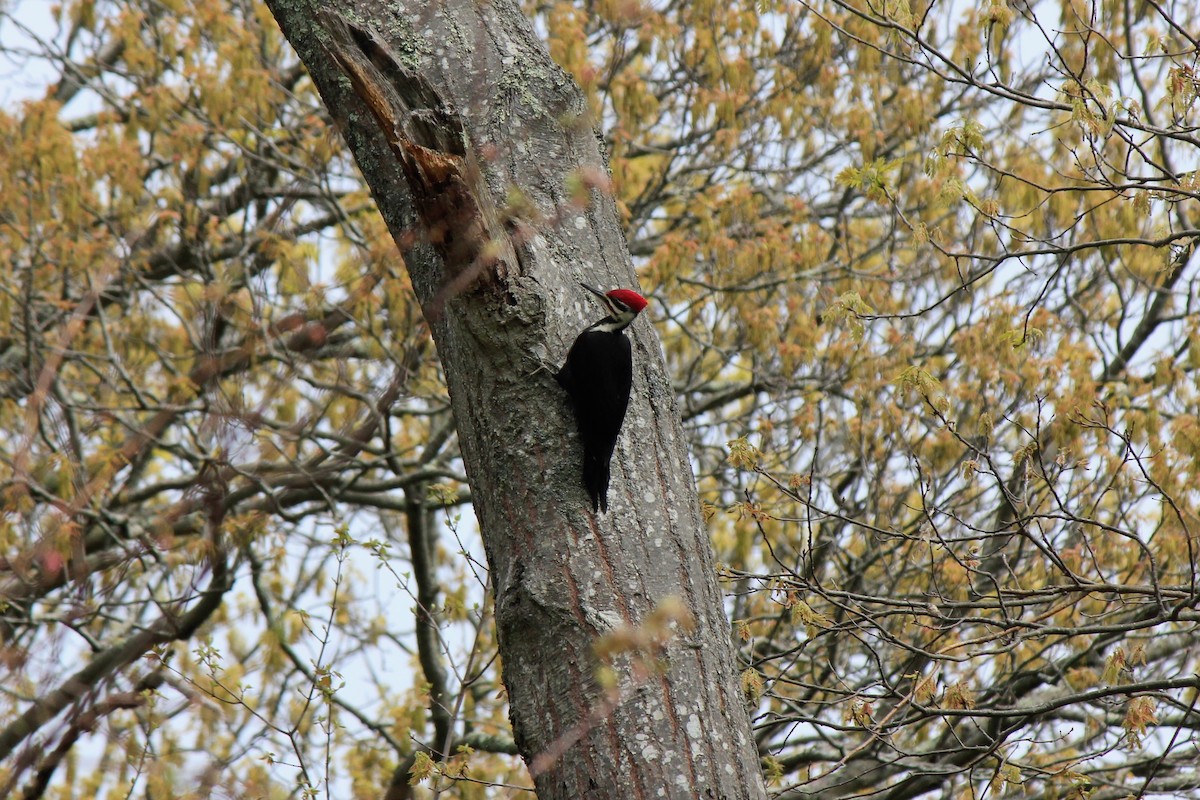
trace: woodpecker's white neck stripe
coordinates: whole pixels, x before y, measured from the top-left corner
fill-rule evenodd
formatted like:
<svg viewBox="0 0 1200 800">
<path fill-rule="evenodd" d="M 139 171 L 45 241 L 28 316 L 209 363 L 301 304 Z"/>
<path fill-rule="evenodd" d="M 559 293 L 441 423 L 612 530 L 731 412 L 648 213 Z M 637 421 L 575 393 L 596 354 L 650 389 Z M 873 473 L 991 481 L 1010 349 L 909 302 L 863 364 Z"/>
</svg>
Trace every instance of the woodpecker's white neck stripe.
<svg viewBox="0 0 1200 800">
<path fill-rule="evenodd" d="M 635 317 L 631 316 L 625 318 L 609 316 L 589 326 L 589 330 L 612 333 L 619 332 L 625 329 L 631 324 Z"/>
</svg>

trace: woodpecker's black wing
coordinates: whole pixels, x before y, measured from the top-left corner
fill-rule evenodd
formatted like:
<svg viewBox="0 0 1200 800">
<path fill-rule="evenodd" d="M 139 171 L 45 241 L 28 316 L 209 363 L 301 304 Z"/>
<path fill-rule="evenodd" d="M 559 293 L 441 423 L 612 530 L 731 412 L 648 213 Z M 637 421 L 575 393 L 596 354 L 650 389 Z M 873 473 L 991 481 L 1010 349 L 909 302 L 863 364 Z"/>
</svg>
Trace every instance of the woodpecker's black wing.
<svg viewBox="0 0 1200 800">
<path fill-rule="evenodd" d="M 589 329 L 580 334 L 572 346 L 562 367 L 556 375 L 557 380 L 570 396 L 584 448 L 583 479 L 595 510 L 607 510 L 607 493 L 610 477 L 610 462 L 627 409 L 632 383 L 632 355 L 630 341 L 619 331 L 611 332 Z"/>
</svg>

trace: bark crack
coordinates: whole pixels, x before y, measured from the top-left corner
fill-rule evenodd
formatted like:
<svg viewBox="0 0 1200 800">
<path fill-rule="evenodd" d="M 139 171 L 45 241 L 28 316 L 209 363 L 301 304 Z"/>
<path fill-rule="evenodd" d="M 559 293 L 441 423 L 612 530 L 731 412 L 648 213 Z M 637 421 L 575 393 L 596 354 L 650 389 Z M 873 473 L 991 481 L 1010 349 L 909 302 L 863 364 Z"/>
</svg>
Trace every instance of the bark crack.
<svg viewBox="0 0 1200 800">
<path fill-rule="evenodd" d="M 482 283 L 503 282 L 519 274 L 519 261 L 501 215 L 491 197 L 462 119 L 423 76 L 406 66 L 374 32 L 354 24 L 332 10 L 321 12 L 329 37 L 323 46 L 352 85 L 354 94 L 370 112 L 404 174 L 422 230 L 422 237 L 442 259 L 445 274 L 442 286 L 424 308 L 427 319 L 438 319 L 448 300 Z M 338 118 L 337 123 L 344 128 L 349 120 Z"/>
</svg>

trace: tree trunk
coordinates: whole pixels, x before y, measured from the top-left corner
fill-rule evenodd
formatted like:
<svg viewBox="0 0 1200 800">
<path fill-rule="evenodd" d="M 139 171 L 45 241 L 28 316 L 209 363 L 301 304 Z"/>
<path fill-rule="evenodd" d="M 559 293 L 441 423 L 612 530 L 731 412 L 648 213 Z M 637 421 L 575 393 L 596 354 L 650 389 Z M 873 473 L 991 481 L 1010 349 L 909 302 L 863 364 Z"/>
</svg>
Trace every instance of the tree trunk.
<svg viewBox="0 0 1200 800">
<path fill-rule="evenodd" d="M 613 199 L 603 190 L 607 174 L 593 126 L 575 83 L 553 63 L 516 3 L 469 0 L 337 3 L 267 0 L 276 18 L 303 60 L 350 147 L 405 258 L 444 365 L 475 506 L 491 569 L 501 654 L 514 734 L 542 798 L 765 798 L 755 747 L 737 680 L 728 626 L 695 491 L 677 407 L 653 329 L 646 319 L 631 326 L 636 371 L 630 408 L 614 461 L 609 514 L 593 515 L 581 482 L 581 449 L 567 401 L 548 370 L 537 371 L 543 354 L 559 364 L 577 332 L 603 314 L 577 281 L 608 287 L 636 285 Z M 617 688 L 600 686 L 595 643 L 609 641 Z M 675 613 L 650 614 L 670 597 L 689 610 L 695 627 Z M 603 637 L 632 629 L 642 636 Z"/>
</svg>

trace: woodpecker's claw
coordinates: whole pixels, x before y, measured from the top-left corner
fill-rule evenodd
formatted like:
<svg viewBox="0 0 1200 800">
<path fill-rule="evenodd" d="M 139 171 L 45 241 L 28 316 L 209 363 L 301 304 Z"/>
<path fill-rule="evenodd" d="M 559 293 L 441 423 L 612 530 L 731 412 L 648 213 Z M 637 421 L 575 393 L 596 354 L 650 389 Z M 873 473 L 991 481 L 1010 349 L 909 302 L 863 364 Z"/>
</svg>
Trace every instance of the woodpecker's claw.
<svg viewBox="0 0 1200 800">
<path fill-rule="evenodd" d="M 544 344 L 538 344 L 535 349 L 541 352 L 534 352 L 531 355 L 537 366 L 527 373 L 527 377 L 531 377 L 544 371 L 555 375 L 559 371 L 559 367 L 549 360 L 547 349 Z"/>
<path fill-rule="evenodd" d="M 536 366 L 526 374 L 528 378 L 543 372 L 547 372 L 554 376 L 559 370 L 558 366 L 548 361 L 537 359 L 536 362 Z"/>
</svg>

